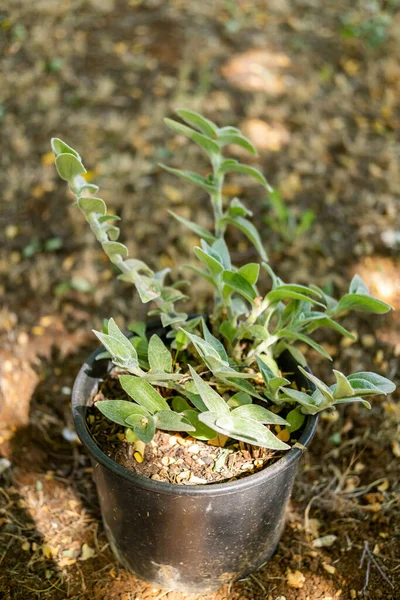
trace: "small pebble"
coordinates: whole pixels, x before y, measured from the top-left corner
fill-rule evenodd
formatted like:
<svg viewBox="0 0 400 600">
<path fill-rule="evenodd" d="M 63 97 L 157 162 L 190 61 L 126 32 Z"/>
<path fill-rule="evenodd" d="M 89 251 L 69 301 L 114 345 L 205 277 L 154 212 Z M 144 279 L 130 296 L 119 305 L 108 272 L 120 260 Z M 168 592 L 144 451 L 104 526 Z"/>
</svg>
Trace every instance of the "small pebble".
<svg viewBox="0 0 400 600">
<path fill-rule="evenodd" d="M 200 452 L 200 448 L 198 444 L 193 444 L 188 447 L 188 452 L 192 454 L 198 454 Z"/>
<path fill-rule="evenodd" d="M 333 575 L 336 572 L 336 568 L 333 566 L 327 563 L 323 563 L 322 565 L 326 572 Z"/>
<path fill-rule="evenodd" d="M 163 458 L 162 456 L 161 462 L 164 466 L 168 466 L 175 463 L 176 461 L 177 460 L 172 457 L 168 456 L 164 456 Z"/>
</svg>

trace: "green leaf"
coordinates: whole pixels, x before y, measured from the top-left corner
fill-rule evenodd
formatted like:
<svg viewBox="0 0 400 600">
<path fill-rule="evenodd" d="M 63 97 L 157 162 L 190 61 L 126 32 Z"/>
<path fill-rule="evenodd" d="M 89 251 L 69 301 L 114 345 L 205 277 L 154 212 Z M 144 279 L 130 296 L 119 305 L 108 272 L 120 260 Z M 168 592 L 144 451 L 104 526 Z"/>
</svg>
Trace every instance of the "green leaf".
<svg viewBox="0 0 400 600">
<path fill-rule="evenodd" d="M 229 414 L 229 408 L 226 403 L 224 399 L 204 381 L 202 379 L 189 364 L 190 372 L 195 384 L 198 393 L 209 411 L 218 413 L 220 415 L 225 414 Z"/>
<path fill-rule="evenodd" d="M 181 396 L 174 396 L 172 399 L 172 409 L 176 412 L 178 413 L 183 412 L 186 410 L 192 410 L 192 406 L 188 403 L 186 399 Z"/>
<path fill-rule="evenodd" d="M 238 216 L 244 217 L 247 216 L 252 216 L 253 213 L 249 210 L 247 208 L 238 198 L 233 198 L 230 203 L 229 206 L 227 213 L 228 212 L 227 216 L 234 218 Z M 225 161 L 223 162 L 227 162 L 229 161 Z"/>
<path fill-rule="evenodd" d="M 58 174 L 64 180 L 70 182 L 74 180 L 74 178 L 87 172 L 83 165 L 80 161 L 75 155 L 71 154 L 64 153 L 57 156 L 55 162 Z"/>
<path fill-rule="evenodd" d="M 246 279 L 251 285 L 255 285 L 257 283 L 259 275 L 260 267 L 259 263 L 249 263 L 238 269 L 237 273 Z"/>
<path fill-rule="evenodd" d="M 119 216 L 111 214 L 106 214 L 98 218 L 99 223 L 102 223 L 110 221 L 118 221 L 122 219 Z"/>
<path fill-rule="evenodd" d="M 134 433 L 139 439 L 145 443 L 149 443 L 153 438 L 155 433 L 156 427 L 154 418 L 151 415 L 145 416 L 137 414 L 133 414 L 126 418 L 126 424 L 132 429 Z"/>
<path fill-rule="evenodd" d="M 77 202 L 78 206 L 87 214 L 94 213 L 102 215 L 106 215 L 106 206 L 105 201 L 99 198 L 89 197 L 80 197 Z"/>
<path fill-rule="evenodd" d="M 287 329 L 283 329 L 278 332 L 274 333 L 279 339 L 284 338 L 295 341 L 300 341 L 308 345 L 318 352 L 327 359 L 332 360 L 332 359 L 325 349 L 309 337 L 305 335 L 298 332 L 291 331 Z"/>
<path fill-rule="evenodd" d="M 128 330 L 134 333 L 140 337 L 141 338 L 146 339 L 146 331 L 147 327 L 146 323 L 142 322 L 135 322 L 128 325 Z"/>
<path fill-rule="evenodd" d="M 209 343 L 216 351 L 220 357 L 225 363 L 229 364 L 229 358 L 225 349 L 222 343 L 216 338 L 212 335 L 208 328 L 204 319 L 202 319 L 202 323 L 203 333 L 205 341 Z"/>
<path fill-rule="evenodd" d="M 113 241 L 103 242 L 102 246 L 104 251 L 112 262 L 116 264 L 122 259 L 120 258 L 126 258 L 128 255 L 128 248 L 124 245 L 118 242 Z"/>
<path fill-rule="evenodd" d="M 180 414 L 171 410 L 163 410 L 156 413 L 155 417 L 156 427 L 163 430 L 168 431 L 183 431 L 190 432 L 195 431 L 195 427 L 191 424 L 183 414 Z"/>
<path fill-rule="evenodd" d="M 299 408 L 295 408 L 289 412 L 286 416 L 286 421 L 290 424 L 287 428 L 290 433 L 293 433 L 301 428 L 305 420 L 306 416 L 301 412 Z"/>
<path fill-rule="evenodd" d="M 196 112 L 185 109 L 177 109 L 176 112 L 181 118 L 183 120 L 191 126 L 196 128 L 202 133 L 210 138 L 214 138 L 218 132 L 218 128 L 213 122 Z"/>
<path fill-rule="evenodd" d="M 56 157 L 61 154 L 69 154 L 73 155 L 79 159 L 81 158 L 77 151 L 75 150 L 60 139 L 58 138 L 52 138 L 51 141 L 51 145 L 53 152 Z"/>
<path fill-rule="evenodd" d="M 330 388 L 323 382 L 311 373 L 302 367 L 298 365 L 298 370 L 310 381 L 313 383 L 317 390 L 321 393 L 325 400 L 327 405 L 331 404 L 333 402 L 334 398 L 333 394 Z"/>
<path fill-rule="evenodd" d="M 223 267 L 221 263 L 201 249 L 200 247 L 194 247 L 193 251 L 198 259 L 204 264 L 208 267 L 213 276 L 218 276 L 223 271 Z"/>
<path fill-rule="evenodd" d="M 348 376 L 347 380 L 352 384 L 353 381 L 363 380 L 374 386 L 380 392 L 385 394 L 389 394 L 394 392 L 396 388 L 394 383 L 388 379 L 382 376 L 375 373 L 369 372 L 357 372 L 359 373 L 354 373 Z"/>
<path fill-rule="evenodd" d="M 267 386 L 269 386 L 269 381 L 274 378 L 276 377 L 276 375 L 268 365 L 262 360 L 260 356 L 256 356 L 256 360 L 262 376 Z"/>
<path fill-rule="evenodd" d="M 165 399 L 161 396 L 149 382 L 141 378 L 129 375 L 121 375 L 119 379 L 121 385 L 128 395 L 134 399 L 139 404 L 148 410 L 152 415 L 160 410 L 170 410 L 169 406 Z"/>
<path fill-rule="evenodd" d="M 203 227 L 194 222 L 191 221 L 177 214 L 170 210 L 169 209 L 169 214 L 173 216 L 175 219 L 187 227 L 197 235 L 201 238 L 205 239 L 207 242 L 212 243 L 216 240 L 215 236 L 213 234 Z"/>
<path fill-rule="evenodd" d="M 230 224 L 239 229 L 251 242 L 255 247 L 264 261 L 268 260 L 267 255 L 264 248 L 259 234 L 257 230 L 253 224 L 249 221 L 242 217 L 238 216 L 236 217 L 224 217 L 217 223 L 220 225 Z"/>
<path fill-rule="evenodd" d="M 218 145 L 222 147 L 229 144 L 239 146 L 254 155 L 257 155 L 257 151 L 249 139 L 238 133 L 230 131 L 226 131 L 225 132 L 223 128 L 219 130 L 218 136 L 216 140 Z"/>
<path fill-rule="evenodd" d="M 216 422 L 216 427 L 218 427 L 218 431 L 230 437 L 258 446 L 264 447 L 275 450 L 289 450 L 290 446 L 281 441 L 267 428 L 257 421 L 231 415 L 227 416 L 219 417 Z"/>
<path fill-rule="evenodd" d="M 230 408 L 233 409 L 237 408 L 241 406 L 252 404 L 252 399 L 250 395 L 244 392 L 238 392 L 231 396 L 227 403 Z"/>
<path fill-rule="evenodd" d="M 206 179 L 196 173 L 181 170 L 169 167 L 165 165 L 160 163 L 159 166 L 168 172 L 177 176 L 208 191 L 210 193 L 215 192 L 217 188 Z"/>
<path fill-rule="evenodd" d="M 95 403 L 95 407 L 99 409 L 102 414 L 119 425 L 126 426 L 126 419 L 132 415 L 147 416 L 150 414 L 145 409 L 133 402 L 124 400 L 118 400 L 103 400 Z"/>
<path fill-rule="evenodd" d="M 289 289 L 292 286 L 281 286 L 276 289 L 269 292 L 266 296 L 270 304 L 271 304 L 285 300 L 297 300 L 319 305 L 320 306 L 325 306 L 313 298 L 303 293 Z"/>
<path fill-rule="evenodd" d="M 224 271 L 222 277 L 225 284 L 244 297 L 251 303 L 253 304 L 256 294 L 253 288 L 245 278 L 238 273 L 234 273 L 230 271 Z"/>
<path fill-rule="evenodd" d="M 271 192 L 272 189 L 263 175 L 260 171 L 255 168 L 249 166 L 238 163 L 236 164 L 222 164 L 219 170 L 220 173 L 232 172 L 244 174 L 248 175 L 255 179 L 264 187 Z"/>
<path fill-rule="evenodd" d="M 216 436 L 216 432 L 203 423 L 199 419 L 199 414 L 197 411 L 190 409 L 184 411 L 184 415 L 194 428 L 194 431 L 191 431 L 191 436 L 195 438 L 200 440 L 205 441 L 212 439 Z"/>
<path fill-rule="evenodd" d="M 128 341 L 128 344 L 119 339 L 116 339 L 110 335 L 99 332 L 93 329 L 93 332 L 113 358 L 115 358 L 124 362 L 131 358 L 135 359 L 136 352 L 132 345 Z"/>
<path fill-rule="evenodd" d="M 148 347 L 148 358 L 150 367 L 153 372 L 164 371 L 162 372 L 170 373 L 172 369 L 172 358 L 171 354 L 159 336 L 158 337 L 155 333 L 150 339 Z"/>
<path fill-rule="evenodd" d="M 344 374 L 336 370 L 333 370 L 336 380 L 336 385 L 331 387 L 333 392 L 333 396 L 335 399 L 354 396 L 355 392 Z"/>
<path fill-rule="evenodd" d="M 167 126 L 174 131 L 179 134 L 183 135 L 187 137 L 204 149 L 208 154 L 213 155 L 220 155 L 220 148 L 218 144 L 208 137 L 176 121 L 166 118 L 165 117 L 164 121 Z"/>
<path fill-rule="evenodd" d="M 248 419 L 253 419 L 261 423 L 266 424 L 275 424 L 284 426 L 287 425 L 287 421 L 278 415 L 272 412 L 261 406 L 254 404 L 248 404 L 239 407 L 232 410 L 231 415 L 235 417 L 242 417 Z"/>
<path fill-rule="evenodd" d="M 233 326 L 229 321 L 224 321 L 220 326 L 219 330 L 221 334 L 222 335 L 232 344 L 236 336 L 238 331 L 237 327 Z"/>
<path fill-rule="evenodd" d="M 347 294 L 341 298 L 335 308 L 329 312 L 331 316 L 341 314 L 351 310 L 370 313 L 380 314 L 384 314 L 390 311 L 393 307 L 386 303 L 372 296 L 364 294 Z"/>
</svg>

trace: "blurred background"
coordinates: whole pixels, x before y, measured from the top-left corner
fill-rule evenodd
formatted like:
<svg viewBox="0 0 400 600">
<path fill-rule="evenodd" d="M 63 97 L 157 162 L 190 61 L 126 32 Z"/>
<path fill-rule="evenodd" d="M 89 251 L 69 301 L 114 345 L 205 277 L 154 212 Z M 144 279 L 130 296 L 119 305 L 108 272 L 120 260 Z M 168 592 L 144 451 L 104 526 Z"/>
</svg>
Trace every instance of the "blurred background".
<svg viewBox="0 0 400 600">
<path fill-rule="evenodd" d="M 400 6 L 398 0 L 321 2 L 317 0 L 35 0 L 13 0 L 0 7 L 0 227 L 0 479 L 0 598 L 50 598 L 141 599 L 162 597 L 118 567 L 106 545 L 90 475 L 90 464 L 76 443 L 69 412 L 70 387 L 82 361 L 96 345 L 90 330 L 112 315 L 121 326 L 143 318 L 143 310 L 129 287 L 118 280 L 55 170 L 50 137 L 60 137 L 79 151 L 88 170 L 87 179 L 101 186 L 99 195 L 122 220 L 122 239 L 133 255 L 160 269 L 178 264 L 174 279 L 193 277 L 181 265 L 190 262 L 197 239 L 168 215 L 167 208 L 208 228 L 212 221 L 205 194 L 161 171 L 158 162 L 207 174 L 207 162 L 197 147 L 166 129 L 162 120 L 181 107 L 197 110 L 220 125 L 239 126 L 258 148 L 258 158 L 248 158 L 232 147 L 232 155 L 261 168 L 277 192 L 271 200 L 248 178 L 231 177 L 224 189 L 227 198 L 239 196 L 250 206 L 274 267 L 284 280 L 318 284 L 334 295 L 344 293 L 353 274 L 359 272 L 377 297 L 400 309 L 400 177 L 399 173 L 400 73 Z M 210 598 L 276 598 L 283 593 L 288 600 L 323 598 L 399 598 L 399 563 L 396 559 L 396 465 L 400 456 L 398 403 L 390 399 L 376 399 L 371 414 L 352 406 L 321 425 L 318 439 L 308 454 L 296 490 L 286 532 L 277 555 L 261 573 Z M 400 350 L 400 317 L 395 312 L 384 317 L 351 316 L 343 323 L 360 338 L 350 346 L 331 333 L 318 338 L 334 356 L 334 367 L 346 372 L 371 369 L 396 379 Z M 253 251 L 240 233 L 230 232 L 236 264 L 249 259 Z M 190 287 L 197 302 L 189 308 L 204 311 L 211 292 L 201 280 Z M 330 367 L 310 352 L 313 369 L 320 376 L 330 378 Z M 337 537 L 330 547 L 314 548 L 313 541 L 329 534 Z M 302 573 L 298 587 L 289 585 L 288 570 Z"/>
</svg>

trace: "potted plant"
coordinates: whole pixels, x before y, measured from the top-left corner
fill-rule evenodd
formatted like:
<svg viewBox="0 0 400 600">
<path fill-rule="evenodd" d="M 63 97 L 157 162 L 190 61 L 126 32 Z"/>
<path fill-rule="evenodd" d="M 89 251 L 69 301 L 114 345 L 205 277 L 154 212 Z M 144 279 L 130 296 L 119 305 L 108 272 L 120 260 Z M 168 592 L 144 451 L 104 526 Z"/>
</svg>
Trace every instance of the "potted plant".
<svg viewBox="0 0 400 600">
<path fill-rule="evenodd" d="M 72 407 L 77 433 L 91 456 L 104 524 L 111 546 L 121 563 L 140 577 L 162 588 L 204 593 L 252 572 L 268 559 L 275 550 L 283 528 L 285 511 L 300 457 L 312 439 L 320 411 L 334 411 L 338 405 L 357 401 L 369 408 L 368 396 L 391 393 L 395 386 L 385 377 L 367 372 L 346 375 L 334 370 L 334 383 L 326 384 L 311 373 L 297 342 L 330 358 L 325 349 L 309 336 L 316 330 L 327 326 L 350 338 L 354 336 L 336 321 L 350 310 L 385 313 L 392 307 L 370 295 L 367 286 L 356 274 L 347 293 L 338 302 L 315 285 L 306 286 L 283 282 L 271 268 L 258 232 L 250 220 L 251 212 L 237 197 L 226 204 L 221 193 L 227 173 L 243 173 L 257 180 L 269 192 L 273 192 L 259 170 L 224 156 L 225 147 L 235 144 L 255 155 L 253 144 L 234 127 L 221 127 L 190 110 L 177 110 L 182 122 L 166 119 L 166 124 L 175 132 L 192 140 L 208 154 L 213 172 L 207 176 L 163 166 L 167 171 L 202 188 L 210 196 L 215 228 L 212 232 L 178 215 L 171 214 L 202 240 L 193 250 L 201 266 L 190 266 L 214 291 L 214 308 L 209 315 L 188 315 L 176 307 L 188 297 L 181 289 L 183 282 L 167 283 L 168 269 L 155 273 L 142 261 L 128 257 L 128 249 L 119 239 L 118 217 L 108 213 L 104 201 L 96 196 L 98 187 L 85 181 L 85 169 L 78 153 L 58 138 L 51 141 L 59 176 L 67 181 L 76 201 L 107 256 L 120 271 L 119 278 L 135 286 L 142 302 L 150 305 L 149 315 L 155 318 L 147 324 L 134 323 L 125 334 L 112 318 L 104 323 L 102 331 L 94 331 L 102 345 L 82 367 L 73 390 Z M 261 261 L 234 266 L 224 237 L 228 227 L 238 228 L 256 248 Z M 265 294 L 257 286 L 261 269 L 271 280 L 271 289 Z"/>
</svg>

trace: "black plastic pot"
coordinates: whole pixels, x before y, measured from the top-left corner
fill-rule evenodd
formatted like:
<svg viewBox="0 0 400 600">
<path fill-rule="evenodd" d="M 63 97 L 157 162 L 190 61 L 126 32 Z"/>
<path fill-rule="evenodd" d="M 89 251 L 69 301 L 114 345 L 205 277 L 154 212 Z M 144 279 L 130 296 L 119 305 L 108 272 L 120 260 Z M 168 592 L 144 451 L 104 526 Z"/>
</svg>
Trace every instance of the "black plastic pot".
<svg viewBox="0 0 400 600">
<path fill-rule="evenodd" d="M 72 406 L 75 425 L 80 440 L 91 456 L 104 525 L 111 547 L 120 562 L 139 577 L 159 588 L 189 592 L 212 592 L 224 584 L 248 575 L 269 559 L 277 547 L 285 522 L 285 513 L 302 452 L 301 447 L 293 448 L 271 466 L 257 473 L 234 482 L 193 486 L 176 485 L 152 480 L 129 471 L 105 455 L 92 439 L 86 424 L 86 411 L 110 365 L 104 360 L 96 361 L 95 357 L 103 348 L 93 353 L 80 370 L 73 389 Z M 308 446 L 316 429 L 317 417 L 307 417 L 305 429 L 299 441 L 303 448 Z M 289 353 L 281 366 L 284 370 L 297 372 L 300 385 L 303 379 Z"/>
</svg>

